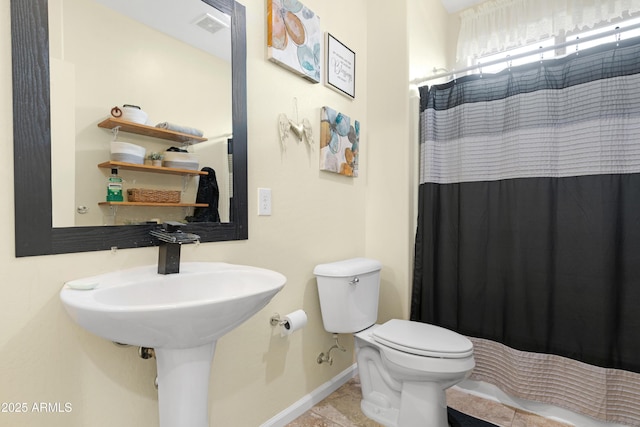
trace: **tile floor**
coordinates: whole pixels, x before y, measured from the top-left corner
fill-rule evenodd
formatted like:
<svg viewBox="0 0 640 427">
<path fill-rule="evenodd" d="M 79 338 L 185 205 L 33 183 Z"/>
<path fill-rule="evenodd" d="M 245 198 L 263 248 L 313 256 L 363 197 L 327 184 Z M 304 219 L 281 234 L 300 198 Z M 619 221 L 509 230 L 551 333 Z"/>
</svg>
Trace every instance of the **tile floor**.
<svg viewBox="0 0 640 427">
<path fill-rule="evenodd" d="M 355 377 L 341 387 L 320 403 L 297 419 L 290 423 L 285 427 L 380 427 L 381 425 L 365 417 L 360 409 L 360 401 L 361 395 L 359 379 Z M 492 423 L 500 427 L 566 427 L 568 425 L 533 414 L 519 410 L 454 389 L 447 390 L 447 401 L 449 406 L 457 410 Z"/>
</svg>

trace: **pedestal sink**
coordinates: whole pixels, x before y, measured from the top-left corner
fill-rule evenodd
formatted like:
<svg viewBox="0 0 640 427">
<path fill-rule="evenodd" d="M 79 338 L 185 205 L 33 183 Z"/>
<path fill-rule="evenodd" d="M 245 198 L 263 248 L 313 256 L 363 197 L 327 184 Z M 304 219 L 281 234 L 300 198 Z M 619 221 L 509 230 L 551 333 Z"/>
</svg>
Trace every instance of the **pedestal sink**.
<svg viewBox="0 0 640 427">
<path fill-rule="evenodd" d="M 158 275 L 156 265 L 129 269 L 67 282 L 59 295 L 70 317 L 83 328 L 97 335 L 118 343 L 154 348 L 157 360 L 160 427 L 208 427 L 208 388 L 211 364 L 217 339 L 242 323 L 265 306 L 284 286 L 286 279 L 281 273 L 254 267 L 221 263 L 194 263 L 184 262 L 180 274 Z"/>
</svg>

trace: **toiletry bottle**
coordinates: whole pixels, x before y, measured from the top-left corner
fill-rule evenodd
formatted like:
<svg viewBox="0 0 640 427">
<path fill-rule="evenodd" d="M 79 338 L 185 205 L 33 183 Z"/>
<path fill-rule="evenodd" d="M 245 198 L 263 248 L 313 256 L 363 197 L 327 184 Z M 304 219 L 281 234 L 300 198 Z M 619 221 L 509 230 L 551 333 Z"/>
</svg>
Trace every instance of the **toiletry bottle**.
<svg viewBox="0 0 640 427">
<path fill-rule="evenodd" d="M 118 177 L 118 170 L 115 168 L 111 168 L 111 175 L 108 179 L 107 184 L 107 192 L 106 201 L 111 202 L 120 202 L 124 201 L 123 192 L 122 178 Z"/>
</svg>

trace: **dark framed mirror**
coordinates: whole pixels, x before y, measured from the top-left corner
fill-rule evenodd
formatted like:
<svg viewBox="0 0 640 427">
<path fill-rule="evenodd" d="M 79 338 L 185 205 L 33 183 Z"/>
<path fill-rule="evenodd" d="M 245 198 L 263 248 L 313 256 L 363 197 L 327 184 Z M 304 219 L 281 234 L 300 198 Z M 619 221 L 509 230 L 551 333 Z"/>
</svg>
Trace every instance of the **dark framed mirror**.
<svg viewBox="0 0 640 427">
<path fill-rule="evenodd" d="M 52 219 L 52 163 L 48 11 L 48 0 L 11 0 L 14 152 L 15 232 L 16 257 L 105 250 L 113 248 L 128 248 L 152 246 L 156 243 L 148 233 L 155 225 L 126 225 L 67 227 L 54 227 Z M 232 113 L 233 150 L 231 163 L 233 195 L 230 208 L 231 216 L 228 223 L 187 223 L 183 230 L 200 235 L 202 242 L 241 240 L 248 238 L 247 183 L 247 104 L 246 81 L 246 26 L 245 7 L 233 0 L 202 0 L 231 17 Z"/>
</svg>

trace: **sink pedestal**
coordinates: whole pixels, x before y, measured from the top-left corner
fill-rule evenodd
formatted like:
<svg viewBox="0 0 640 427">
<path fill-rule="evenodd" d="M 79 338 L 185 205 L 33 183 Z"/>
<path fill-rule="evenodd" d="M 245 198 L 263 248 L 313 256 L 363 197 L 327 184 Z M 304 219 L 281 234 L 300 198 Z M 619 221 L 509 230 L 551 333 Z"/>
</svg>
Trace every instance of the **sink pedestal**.
<svg viewBox="0 0 640 427">
<path fill-rule="evenodd" d="M 198 347 L 185 349 L 155 348 L 157 363 L 159 416 L 160 427 L 208 427 L 208 394 L 211 368 L 216 342 Z"/>
</svg>

